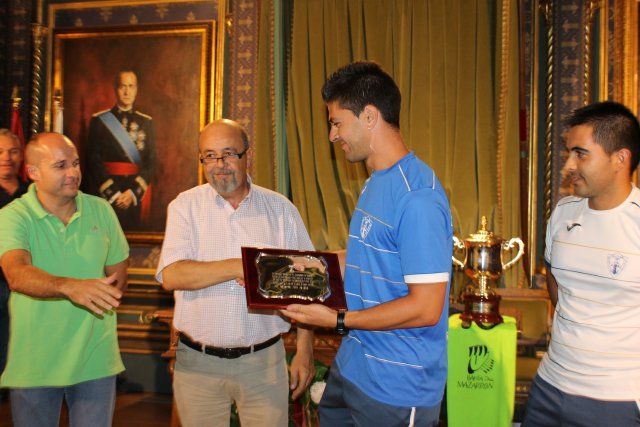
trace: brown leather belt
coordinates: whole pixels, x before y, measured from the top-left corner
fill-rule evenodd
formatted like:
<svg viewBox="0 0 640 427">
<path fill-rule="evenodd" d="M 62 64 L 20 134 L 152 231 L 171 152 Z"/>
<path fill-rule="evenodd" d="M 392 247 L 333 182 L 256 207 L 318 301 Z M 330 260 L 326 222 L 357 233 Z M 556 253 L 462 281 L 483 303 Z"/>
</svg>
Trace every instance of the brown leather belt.
<svg viewBox="0 0 640 427">
<path fill-rule="evenodd" d="M 180 332 L 179 339 L 184 345 L 200 352 L 204 352 L 206 354 L 227 359 L 233 359 L 238 358 L 241 356 L 267 348 L 275 344 L 280 341 L 281 336 L 277 335 L 272 338 L 261 343 L 259 343 L 249 347 L 244 347 L 224 348 L 204 345 L 192 340 L 184 334 Z"/>
</svg>

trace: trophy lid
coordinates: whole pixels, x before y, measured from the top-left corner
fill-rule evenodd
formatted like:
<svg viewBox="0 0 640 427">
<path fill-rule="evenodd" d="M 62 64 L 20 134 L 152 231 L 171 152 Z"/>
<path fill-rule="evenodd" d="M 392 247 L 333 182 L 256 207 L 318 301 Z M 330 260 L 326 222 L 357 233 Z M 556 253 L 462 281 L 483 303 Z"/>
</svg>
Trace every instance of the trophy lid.
<svg viewBox="0 0 640 427">
<path fill-rule="evenodd" d="M 468 238 L 464 239 L 465 241 L 475 243 L 482 243 L 491 245 L 496 244 L 500 244 L 505 240 L 500 237 L 495 235 L 491 231 L 487 230 L 487 220 L 486 216 L 482 216 L 480 229 L 475 233 L 470 234 Z"/>
</svg>

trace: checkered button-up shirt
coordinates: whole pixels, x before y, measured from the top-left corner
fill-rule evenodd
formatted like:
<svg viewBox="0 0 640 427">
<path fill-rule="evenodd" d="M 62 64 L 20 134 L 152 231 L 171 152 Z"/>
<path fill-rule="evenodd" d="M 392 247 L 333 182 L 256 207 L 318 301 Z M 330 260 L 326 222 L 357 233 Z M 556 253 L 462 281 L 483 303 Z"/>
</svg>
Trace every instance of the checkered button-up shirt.
<svg viewBox="0 0 640 427">
<path fill-rule="evenodd" d="M 315 250 L 297 209 L 288 199 L 276 192 L 251 184 L 249 193 L 236 210 L 207 183 L 182 193 L 168 206 L 168 216 L 164 242 L 155 279 L 162 283 L 162 270 L 173 263 L 184 260 L 213 261 L 231 258 L 241 258 L 241 246 L 268 247 L 303 250 Z M 254 345 L 289 330 L 290 324 L 275 311 L 255 313 L 248 311 L 244 289 L 234 280 L 197 290 L 189 291 L 175 291 L 174 327 L 187 334 L 193 339 L 204 344 L 221 347 L 237 347 Z"/>
</svg>

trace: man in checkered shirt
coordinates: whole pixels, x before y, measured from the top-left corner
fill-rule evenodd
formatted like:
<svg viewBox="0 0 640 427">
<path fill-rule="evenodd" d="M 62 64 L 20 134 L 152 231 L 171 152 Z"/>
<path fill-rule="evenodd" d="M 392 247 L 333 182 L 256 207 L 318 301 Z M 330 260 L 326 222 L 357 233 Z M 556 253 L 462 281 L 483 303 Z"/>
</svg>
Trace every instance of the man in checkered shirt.
<svg viewBox="0 0 640 427">
<path fill-rule="evenodd" d="M 208 183 L 183 192 L 169 205 L 165 237 L 156 277 L 165 289 L 175 290 L 174 327 L 181 333 L 177 351 L 173 387 L 180 420 L 185 427 L 207 425 L 228 425 L 231 403 L 236 402 L 242 426 L 286 426 L 288 422 L 288 381 L 284 345 L 279 336 L 289 330 L 291 324 L 274 311 L 248 311 L 246 303 L 241 256 L 241 246 L 274 247 L 301 250 L 314 249 L 297 209 L 282 195 L 253 184 L 246 173 L 249 144 L 247 134 L 238 123 L 225 119 L 212 122 L 202 130 L 199 140 L 200 159 Z M 291 364 L 290 387 L 294 400 L 306 389 L 314 375 L 312 331 L 299 326 L 297 330 L 297 352 Z"/>
</svg>

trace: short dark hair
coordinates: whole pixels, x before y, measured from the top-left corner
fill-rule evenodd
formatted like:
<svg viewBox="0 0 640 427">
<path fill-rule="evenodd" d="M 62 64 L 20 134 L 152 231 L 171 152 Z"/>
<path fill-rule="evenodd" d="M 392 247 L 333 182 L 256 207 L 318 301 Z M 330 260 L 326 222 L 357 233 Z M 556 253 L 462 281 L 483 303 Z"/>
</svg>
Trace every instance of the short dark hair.
<svg viewBox="0 0 640 427">
<path fill-rule="evenodd" d="M 118 89 L 118 88 L 120 84 L 120 78 L 121 74 L 126 73 L 131 73 L 135 75 L 137 80 L 138 80 L 138 73 L 134 70 L 130 68 L 122 68 L 124 69 L 119 69 L 115 74 L 114 80 L 113 83 L 114 89 Z"/>
<path fill-rule="evenodd" d="M 400 90 L 391 76 L 384 71 L 377 63 L 369 61 L 361 61 L 351 63 L 335 71 L 326 81 L 322 89 L 322 96 L 325 103 L 338 101 L 341 107 L 350 110 L 358 117 L 367 105 L 373 105 L 380 111 L 384 120 L 395 128 L 399 128 L 399 121 L 401 102 Z"/>
<path fill-rule="evenodd" d="M 10 139 L 22 149 L 23 149 L 22 145 L 20 141 L 19 137 L 10 130 L 5 128 L 0 128 L 0 137 L 6 137 Z"/>
<path fill-rule="evenodd" d="M 601 146 L 608 155 L 624 148 L 631 151 L 631 173 L 636 169 L 640 160 L 640 125 L 635 115 L 625 106 L 616 102 L 599 102 L 575 110 L 564 119 L 564 124 L 569 128 L 581 125 L 591 126 L 595 142 Z"/>
</svg>

